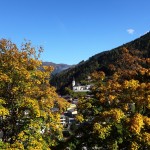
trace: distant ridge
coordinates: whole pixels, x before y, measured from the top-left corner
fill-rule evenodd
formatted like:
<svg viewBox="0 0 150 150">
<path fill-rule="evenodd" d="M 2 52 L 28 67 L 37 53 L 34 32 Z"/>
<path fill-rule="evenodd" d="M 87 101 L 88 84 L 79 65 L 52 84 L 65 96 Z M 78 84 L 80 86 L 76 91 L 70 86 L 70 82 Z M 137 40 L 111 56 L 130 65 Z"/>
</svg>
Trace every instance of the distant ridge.
<svg viewBox="0 0 150 150">
<path fill-rule="evenodd" d="M 65 70 L 73 66 L 73 65 L 62 64 L 58 64 L 51 62 L 42 62 L 42 65 L 45 66 L 53 66 L 54 67 L 54 71 L 52 73 L 53 75 L 59 73 L 64 70 Z"/>
<path fill-rule="evenodd" d="M 102 52 L 95 55 L 89 58 L 89 59 L 78 64 L 73 67 L 63 71 L 58 74 L 51 79 L 51 83 L 52 85 L 57 87 L 58 91 L 63 91 L 65 87 L 71 87 L 71 83 L 73 78 L 75 78 L 77 82 L 79 82 L 86 79 L 90 74 L 97 70 L 100 70 L 105 72 L 108 76 L 112 74 L 109 65 L 112 64 L 117 67 L 121 67 L 122 69 L 128 66 L 127 62 L 126 65 L 120 65 L 119 63 L 122 58 L 123 48 L 127 48 L 129 51 L 131 55 L 136 55 L 137 57 L 144 58 L 149 58 L 150 56 L 150 32 L 149 32 L 144 35 L 132 41 L 122 45 L 118 47 L 111 50 Z M 142 53 L 137 55 L 135 52 L 137 50 L 141 52 Z"/>
</svg>

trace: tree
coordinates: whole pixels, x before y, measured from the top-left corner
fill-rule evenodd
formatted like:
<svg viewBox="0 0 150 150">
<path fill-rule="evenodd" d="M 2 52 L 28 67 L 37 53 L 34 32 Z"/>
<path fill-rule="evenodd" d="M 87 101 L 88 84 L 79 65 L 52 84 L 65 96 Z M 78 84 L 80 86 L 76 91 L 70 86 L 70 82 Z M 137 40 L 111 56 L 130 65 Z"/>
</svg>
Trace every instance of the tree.
<svg viewBox="0 0 150 150">
<path fill-rule="evenodd" d="M 55 146 L 58 141 L 62 139 L 62 127 L 59 120 L 61 112 L 66 108 L 67 104 L 64 99 L 60 98 L 55 91 L 54 87 L 50 86 L 49 81 L 50 72 L 54 69 L 51 67 L 42 66 L 42 62 L 38 60 L 39 56 L 42 51 L 42 48 L 39 48 L 39 54 L 36 56 L 36 51 L 34 47 L 32 47 L 30 42 L 23 44 L 21 50 L 18 49 L 17 46 L 10 41 L 3 39 L 0 42 L 0 127 L 2 134 L 3 132 L 2 140 L 0 143 L 0 149 L 14 149 L 41 149 L 45 150 L 50 149 L 51 146 Z M 54 112 L 52 111 L 54 107 L 60 108 L 58 112 Z"/>
<path fill-rule="evenodd" d="M 120 66 L 125 69 L 117 68 L 112 76 L 106 76 L 104 72 L 94 72 L 92 75 L 94 85 L 92 91 L 93 97 L 89 99 L 83 98 L 79 100 L 78 107 L 78 112 L 77 120 L 80 124 L 79 128 L 76 132 L 74 137 L 72 137 L 67 143 L 74 143 L 76 149 L 81 149 L 81 147 L 85 146 L 90 149 L 128 149 L 134 150 L 139 149 L 150 149 L 150 81 L 149 83 L 150 75 L 150 63 L 149 58 L 141 59 L 135 58 L 131 55 L 129 55 L 128 50 L 124 53 L 121 61 L 126 62 L 125 66 Z M 135 64 L 137 67 L 135 71 L 130 68 L 134 68 Z M 129 61 L 137 60 L 133 64 Z M 129 57 L 126 56 L 130 56 L 130 60 Z"/>
</svg>

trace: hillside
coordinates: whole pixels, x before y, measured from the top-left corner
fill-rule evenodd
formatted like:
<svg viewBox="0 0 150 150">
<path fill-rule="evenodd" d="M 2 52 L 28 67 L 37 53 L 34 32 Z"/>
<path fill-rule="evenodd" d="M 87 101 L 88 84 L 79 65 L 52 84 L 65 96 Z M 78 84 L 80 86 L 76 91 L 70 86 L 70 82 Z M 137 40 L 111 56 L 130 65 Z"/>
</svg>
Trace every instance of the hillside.
<svg viewBox="0 0 150 150">
<path fill-rule="evenodd" d="M 72 65 L 62 64 L 58 64 L 51 62 L 43 62 L 42 65 L 47 66 L 53 66 L 54 67 L 54 71 L 51 73 L 54 75 L 61 72 L 62 71 L 67 69 L 71 67 L 72 67 Z"/>
<path fill-rule="evenodd" d="M 90 74 L 97 70 L 100 70 L 105 72 L 107 76 L 108 76 L 112 75 L 113 71 L 112 66 L 115 68 L 120 68 L 121 70 L 130 69 L 135 69 L 137 64 L 136 59 L 130 62 L 130 57 L 124 59 L 125 56 L 124 56 L 126 49 L 129 51 L 129 55 L 134 56 L 138 58 L 146 58 L 150 57 L 150 32 L 148 32 L 148 33 L 142 36 L 137 39 L 130 42 L 122 45 L 114 49 L 97 54 L 91 57 L 86 61 L 83 61 L 81 62 L 77 65 L 73 67 L 63 71 L 55 76 L 51 79 L 51 84 L 57 88 L 59 92 L 63 92 L 64 88 L 67 87 L 71 87 L 71 83 L 73 78 L 75 78 L 77 82 L 81 82 L 85 80 Z"/>
</svg>

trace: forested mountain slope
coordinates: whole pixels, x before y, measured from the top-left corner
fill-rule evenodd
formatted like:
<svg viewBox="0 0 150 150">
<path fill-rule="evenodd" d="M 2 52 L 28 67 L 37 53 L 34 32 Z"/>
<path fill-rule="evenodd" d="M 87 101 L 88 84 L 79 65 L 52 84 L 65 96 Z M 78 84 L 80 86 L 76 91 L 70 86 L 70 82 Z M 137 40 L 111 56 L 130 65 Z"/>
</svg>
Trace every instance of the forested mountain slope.
<svg viewBox="0 0 150 150">
<path fill-rule="evenodd" d="M 75 78 L 77 82 L 81 82 L 85 80 L 89 75 L 95 71 L 100 70 L 105 72 L 108 77 L 114 73 L 113 69 L 119 68 L 122 70 L 129 69 L 133 70 L 136 69 L 137 60 L 136 59 L 132 60 L 130 60 L 130 55 L 132 56 L 136 56 L 133 58 L 146 58 L 150 57 L 150 32 L 147 33 L 139 38 L 128 43 L 122 45 L 116 48 L 109 51 L 105 51 L 101 53 L 95 55 L 91 57 L 86 61 L 83 61 L 79 63 L 79 64 L 60 73 L 55 76 L 51 79 L 51 84 L 55 86 L 58 90 L 58 91 L 63 92 L 64 88 L 67 87 L 71 86 L 72 79 Z M 127 57 L 127 55 L 123 55 L 126 53 L 126 49 L 129 53 L 129 57 L 124 59 L 124 57 Z"/>
</svg>

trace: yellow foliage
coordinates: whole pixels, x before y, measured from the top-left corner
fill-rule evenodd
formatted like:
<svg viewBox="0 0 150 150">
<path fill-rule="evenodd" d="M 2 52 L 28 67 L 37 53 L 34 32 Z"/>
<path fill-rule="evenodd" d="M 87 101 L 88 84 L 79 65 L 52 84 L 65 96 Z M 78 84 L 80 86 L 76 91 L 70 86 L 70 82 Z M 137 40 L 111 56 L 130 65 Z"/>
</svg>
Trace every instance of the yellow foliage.
<svg viewBox="0 0 150 150">
<path fill-rule="evenodd" d="M 105 78 L 105 73 L 101 71 L 99 72 L 95 72 L 92 74 L 92 78 L 96 80 L 100 79 L 98 80 L 104 80 Z"/>
<path fill-rule="evenodd" d="M 128 104 L 124 104 L 123 106 L 123 110 L 126 111 L 128 111 L 129 107 L 129 105 Z"/>
<path fill-rule="evenodd" d="M 144 149 L 150 145 L 150 133 L 149 135 L 150 123 L 149 113 L 150 107 L 150 87 L 149 76 L 150 72 L 149 65 L 149 58 L 146 60 L 138 57 L 141 52 L 131 51 L 124 49 L 122 53 L 121 59 L 118 59 L 116 64 L 110 65 L 111 72 L 109 72 L 110 74 L 115 71 L 116 72 L 112 75 L 104 77 L 103 73 L 97 72 L 93 72 L 93 83 L 92 92 L 93 96 L 91 99 L 91 101 L 85 98 L 82 103 L 78 103 L 79 112 L 78 117 L 83 115 L 85 119 L 84 121 L 90 120 L 90 124 L 88 130 L 94 123 L 93 130 L 89 133 L 89 139 L 92 134 L 92 139 L 88 140 L 93 142 L 94 144 L 103 147 L 102 149 L 128 149 L 129 147 L 133 150 Z M 101 138 L 100 142 L 98 144 L 97 138 L 98 137 L 94 138 L 93 134 Z M 82 132 L 83 134 L 82 140 L 84 137 L 84 133 L 86 133 L 86 129 Z M 90 106 L 91 103 L 91 108 L 86 110 L 86 106 Z M 136 56 L 131 56 L 132 53 L 139 54 Z M 107 130 L 108 125 L 112 126 Z M 85 143 L 90 144 L 86 140 Z M 127 145 L 127 143 L 131 143 L 131 145 Z"/>
<path fill-rule="evenodd" d="M 147 100 L 147 106 L 146 106 L 150 111 L 150 95 L 148 95 Z"/>
<path fill-rule="evenodd" d="M 144 127 L 143 116 L 140 114 L 135 114 L 133 118 L 131 120 L 131 124 L 130 128 L 131 132 L 138 134 L 140 134 L 141 129 Z"/>
<path fill-rule="evenodd" d="M 102 124 L 96 123 L 95 123 L 93 127 L 93 132 L 97 134 L 99 135 L 97 136 L 101 139 L 104 139 L 108 136 L 110 135 L 111 127 L 110 125 L 104 126 L 100 125 Z"/>
<path fill-rule="evenodd" d="M 149 128 L 150 126 L 150 118 L 146 116 L 143 117 L 144 121 L 143 119 L 145 126 L 146 124 Z"/>
<path fill-rule="evenodd" d="M 136 90 L 139 86 L 139 81 L 137 80 L 131 79 L 133 80 L 128 80 L 130 81 L 125 80 L 123 85 L 125 89 L 126 88 L 130 88 Z"/>
<path fill-rule="evenodd" d="M 110 102 L 111 102 L 117 97 L 114 95 L 109 95 L 109 97 L 108 97 Z"/>
<path fill-rule="evenodd" d="M 76 120 L 80 122 L 81 124 L 84 120 L 83 115 L 79 114 L 81 115 L 77 115 L 76 118 Z"/>
<path fill-rule="evenodd" d="M 9 149 L 12 150 L 24 150 L 24 146 L 21 142 L 17 140 L 17 141 L 14 142 L 16 143 L 11 144 Z"/>
<path fill-rule="evenodd" d="M 0 72 L 0 82 L 10 82 L 11 80 L 8 75 L 4 74 L 5 73 Z"/>
<path fill-rule="evenodd" d="M 122 120 L 120 119 L 123 119 L 125 116 L 124 112 L 120 109 L 115 108 L 117 109 L 112 109 L 109 111 L 105 111 L 102 113 L 100 114 L 105 118 L 109 118 L 114 119 L 112 120 L 118 123 Z"/>
<path fill-rule="evenodd" d="M 6 103 L 5 102 L 5 101 L 1 99 L 0 100 L 0 116 L 5 116 L 9 115 L 9 110 L 1 105 Z"/>
<path fill-rule="evenodd" d="M 140 88 L 142 89 L 146 88 L 146 83 L 141 83 Z"/>
<path fill-rule="evenodd" d="M 9 113 L 8 109 L 4 108 L 0 108 L 0 116 L 5 116 L 9 115 Z"/>
<path fill-rule="evenodd" d="M 131 150 L 138 150 L 139 149 L 139 145 L 135 142 L 132 142 L 131 145 Z"/>
<path fill-rule="evenodd" d="M 52 66 L 43 66 L 43 69 L 46 71 L 52 72 L 54 70 Z"/>
<path fill-rule="evenodd" d="M 50 74 L 54 68 L 45 66 L 42 68 L 45 70 L 40 70 L 42 62 L 37 59 L 40 58 L 36 54 L 35 48 L 32 47 L 30 42 L 25 44 L 24 43 L 20 51 L 11 41 L 5 40 L 0 40 L 0 88 L 0 97 L 1 95 L 0 104 L 0 116 L 2 116 L 3 120 L 4 128 L 6 133 L 7 134 L 3 136 L 9 135 L 8 137 L 4 137 L 6 143 L 13 139 L 14 143 L 11 147 L 13 149 L 23 149 L 24 144 L 30 149 L 38 149 L 42 150 L 47 145 L 51 145 L 50 143 L 56 144 L 58 139 L 62 136 L 62 128 L 60 124 L 60 117 L 59 113 L 65 110 L 68 103 L 64 99 L 59 97 L 56 92 L 55 88 L 50 86 L 49 82 Z M 59 112 L 55 113 L 51 112 L 51 108 L 55 107 L 55 105 L 59 108 Z M 43 138 L 50 130 L 52 128 L 52 133 L 47 136 L 48 140 L 44 142 Z M 45 131 L 42 135 L 41 131 L 44 127 Z M 4 119 L 8 116 L 9 114 L 9 119 Z M 43 51 L 40 47 L 39 52 Z M 29 139 L 30 141 L 26 140 Z M 49 143 L 46 142 L 49 141 Z"/>
<path fill-rule="evenodd" d="M 145 143 L 150 146 L 150 133 L 145 132 L 145 133 L 142 134 L 142 138 Z"/>
</svg>

